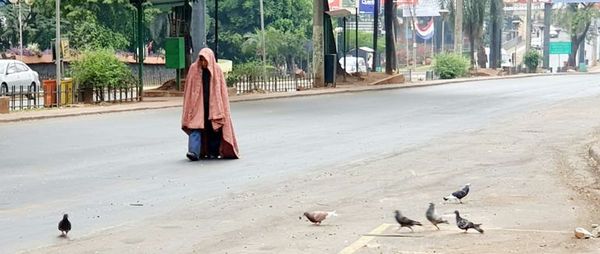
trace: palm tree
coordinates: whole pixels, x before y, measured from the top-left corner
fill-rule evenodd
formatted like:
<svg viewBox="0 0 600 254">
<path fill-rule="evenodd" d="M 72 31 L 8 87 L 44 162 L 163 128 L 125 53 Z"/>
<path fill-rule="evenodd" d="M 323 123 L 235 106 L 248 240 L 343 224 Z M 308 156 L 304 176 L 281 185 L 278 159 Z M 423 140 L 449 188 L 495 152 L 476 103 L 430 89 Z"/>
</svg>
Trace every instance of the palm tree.
<svg viewBox="0 0 600 254">
<path fill-rule="evenodd" d="M 483 47 L 479 47 L 483 42 L 483 27 L 486 11 L 490 0 L 464 0 L 463 21 L 463 30 L 468 36 L 470 44 L 470 56 L 472 65 L 475 65 L 475 50 Z M 455 14 L 455 8 L 452 0 L 440 0 L 441 6 L 446 6 L 450 11 L 450 24 L 454 24 Z"/>
</svg>

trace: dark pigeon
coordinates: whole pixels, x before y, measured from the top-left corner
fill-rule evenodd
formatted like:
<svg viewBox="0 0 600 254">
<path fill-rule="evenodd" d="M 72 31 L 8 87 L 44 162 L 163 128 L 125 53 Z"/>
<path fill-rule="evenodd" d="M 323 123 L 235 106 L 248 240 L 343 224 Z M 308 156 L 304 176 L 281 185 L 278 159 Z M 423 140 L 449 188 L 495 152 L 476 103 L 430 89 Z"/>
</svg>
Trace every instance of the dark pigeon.
<svg viewBox="0 0 600 254">
<path fill-rule="evenodd" d="M 61 236 L 65 236 L 66 237 L 68 233 L 71 229 L 71 224 L 69 220 L 68 219 L 68 214 L 64 214 L 63 217 L 63 219 L 59 222 L 58 227 L 58 228 L 61 232 Z"/>
<path fill-rule="evenodd" d="M 395 213 L 395 217 L 396 221 L 400 224 L 400 230 L 402 227 L 406 227 L 408 228 L 412 231 L 414 232 L 415 231 L 411 228 L 414 226 L 422 226 L 422 224 L 420 222 L 412 220 L 402 215 L 399 210 L 396 210 Z"/>
<path fill-rule="evenodd" d="M 441 224 L 443 223 L 448 224 L 450 223 L 446 220 L 445 220 L 435 212 L 435 208 L 433 203 L 430 203 L 429 207 L 426 212 L 426 217 L 439 231 L 440 229 L 437 225 L 437 224 Z"/>
<path fill-rule="evenodd" d="M 484 232 L 484 230 L 479 227 L 483 224 L 475 224 L 461 217 L 460 216 L 459 211 L 456 210 L 455 212 L 456 216 L 456 222 L 459 229 L 465 230 L 465 234 L 470 228 L 477 230 L 478 232 L 483 234 Z"/>
<path fill-rule="evenodd" d="M 466 184 L 462 189 L 452 193 L 451 195 L 443 198 L 446 201 L 453 199 L 457 200 L 461 203 L 462 203 L 462 199 L 468 195 L 470 188 L 470 184 Z"/>
</svg>

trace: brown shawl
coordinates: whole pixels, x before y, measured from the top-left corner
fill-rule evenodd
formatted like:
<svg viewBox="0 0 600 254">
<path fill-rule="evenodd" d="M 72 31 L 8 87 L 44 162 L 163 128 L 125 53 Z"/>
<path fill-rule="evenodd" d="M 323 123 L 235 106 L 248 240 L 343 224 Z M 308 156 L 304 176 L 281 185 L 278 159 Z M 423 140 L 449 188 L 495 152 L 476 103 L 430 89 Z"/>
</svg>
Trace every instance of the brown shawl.
<svg viewBox="0 0 600 254">
<path fill-rule="evenodd" d="M 205 48 L 200 51 L 199 55 L 204 57 L 208 62 L 207 70 L 211 72 L 210 85 L 210 89 L 209 114 L 208 118 L 211 122 L 214 130 L 221 129 L 223 134 L 219 151 L 222 158 L 231 158 L 235 159 L 239 158 L 238 152 L 238 148 L 231 118 L 228 95 L 225 78 L 220 67 L 216 62 L 213 51 L 209 48 Z M 191 129 L 203 129 L 205 125 L 204 121 L 203 98 L 202 71 L 199 62 L 199 58 L 191 65 L 186 78 L 183 104 L 182 125 L 183 131 L 189 134 Z"/>
</svg>

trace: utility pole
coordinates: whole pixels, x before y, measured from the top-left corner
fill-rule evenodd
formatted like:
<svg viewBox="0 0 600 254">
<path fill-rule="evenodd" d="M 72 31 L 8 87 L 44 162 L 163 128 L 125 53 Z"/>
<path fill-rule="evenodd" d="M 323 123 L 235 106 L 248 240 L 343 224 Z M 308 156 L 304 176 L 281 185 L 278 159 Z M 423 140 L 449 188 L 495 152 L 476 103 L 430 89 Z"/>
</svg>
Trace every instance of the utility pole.
<svg viewBox="0 0 600 254">
<path fill-rule="evenodd" d="M 411 23 L 413 39 L 412 49 L 413 61 L 413 70 L 416 70 L 417 60 L 417 56 L 416 51 L 417 47 L 416 28 L 416 20 L 417 22 L 416 15 L 416 5 L 414 2 L 411 9 L 411 20 L 410 18 Z M 460 0 L 459 0 L 457 1 L 462 1 Z"/>
<path fill-rule="evenodd" d="M 463 18 L 464 0 L 456 0 L 456 6 L 455 27 L 455 53 L 461 55 L 462 55 L 463 49 Z"/>
<path fill-rule="evenodd" d="M 215 51 L 214 49 L 215 60 L 219 61 L 218 60 L 218 46 L 219 42 L 218 31 L 219 31 L 218 26 L 219 21 L 218 23 L 219 18 L 218 13 L 219 15 L 218 4 L 218 0 L 215 0 L 215 18 L 214 16 L 215 22 Z"/>
<path fill-rule="evenodd" d="M 530 51 L 531 43 L 532 23 L 532 17 L 531 19 L 532 13 L 532 0 L 528 0 L 527 3 L 527 8 L 526 27 L 526 46 L 525 51 L 526 53 Z"/>
<path fill-rule="evenodd" d="M 550 59 L 549 49 L 550 37 L 551 16 L 552 14 L 552 3 L 545 3 L 544 6 L 544 25 L 543 56 L 543 68 L 545 69 L 549 69 Z"/>
<path fill-rule="evenodd" d="M 56 66 L 56 76 L 57 94 L 56 99 L 57 97 L 57 106 L 60 105 L 60 98 L 61 98 L 60 94 L 61 72 L 61 55 L 60 40 L 61 36 L 60 23 L 60 0 L 56 0 L 56 9 L 55 13 L 56 17 L 56 38 L 55 42 Z"/>
<path fill-rule="evenodd" d="M 263 0 L 259 0 L 260 4 L 260 15 L 261 29 L 262 39 L 261 37 L 262 45 L 262 50 L 263 70 L 263 81 L 266 82 L 267 80 L 266 61 L 266 44 L 265 39 L 264 18 L 264 13 Z"/>
<path fill-rule="evenodd" d="M 378 66 L 378 60 L 377 45 L 379 20 L 380 0 L 375 0 L 374 5 L 374 22 L 373 43 L 373 47 L 374 51 L 372 61 L 372 67 L 371 65 L 372 70 L 376 70 Z"/>
<path fill-rule="evenodd" d="M 322 0 L 313 0 L 313 57 L 314 87 L 324 87 L 324 48 L 323 33 L 324 35 L 323 26 L 323 12 L 324 10 Z"/>
</svg>

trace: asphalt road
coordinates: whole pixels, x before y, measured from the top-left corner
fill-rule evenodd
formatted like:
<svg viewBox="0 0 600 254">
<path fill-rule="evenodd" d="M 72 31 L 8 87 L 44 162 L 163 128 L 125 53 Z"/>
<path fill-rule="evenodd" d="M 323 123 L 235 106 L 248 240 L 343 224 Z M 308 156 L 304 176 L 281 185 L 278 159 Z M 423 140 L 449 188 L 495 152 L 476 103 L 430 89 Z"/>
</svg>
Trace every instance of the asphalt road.
<svg viewBox="0 0 600 254">
<path fill-rule="evenodd" d="M 545 108 L 567 101 L 600 95 L 600 80 L 598 75 L 575 75 L 502 80 L 428 87 L 236 103 L 232 105 L 234 123 L 242 156 L 240 160 L 228 161 L 188 162 L 185 157 L 187 137 L 180 130 L 180 109 L 145 111 L 0 124 L 0 250 L 1 254 L 60 243 L 56 226 L 63 213 L 68 212 L 74 224 L 72 239 L 90 236 L 102 230 L 119 228 L 130 223 L 166 213 L 189 200 L 208 200 L 231 189 L 241 190 L 251 185 L 266 185 L 308 172 L 426 145 L 433 139 L 464 130 L 470 130 L 516 114 Z"/>
</svg>

